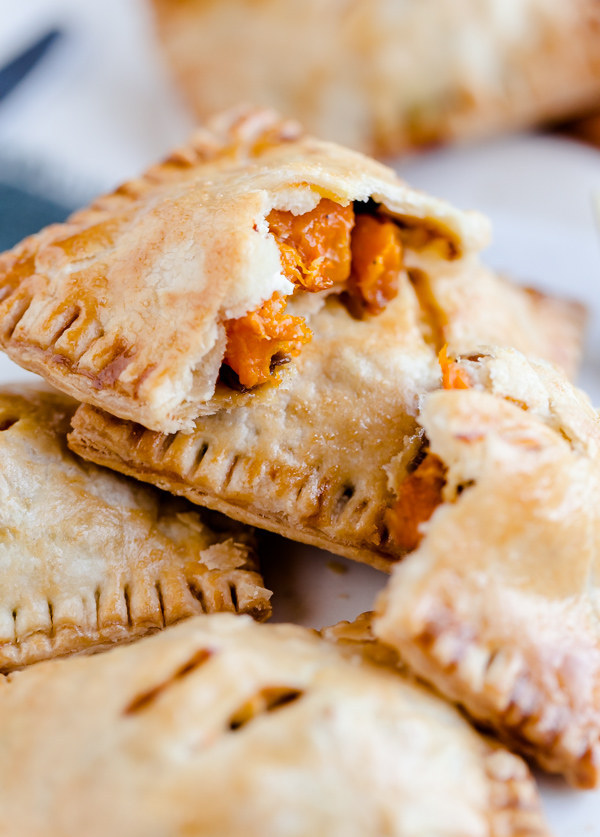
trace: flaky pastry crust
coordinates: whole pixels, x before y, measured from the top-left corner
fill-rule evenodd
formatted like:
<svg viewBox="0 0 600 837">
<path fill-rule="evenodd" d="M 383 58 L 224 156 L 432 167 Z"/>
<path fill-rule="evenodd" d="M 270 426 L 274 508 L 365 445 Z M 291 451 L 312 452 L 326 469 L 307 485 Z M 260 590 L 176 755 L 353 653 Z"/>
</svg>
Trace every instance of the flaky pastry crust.
<svg viewBox="0 0 600 837">
<path fill-rule="evenodd" d="M 76 403 L 61 395 L 38 388 L 14 385 L 0 389 L 0 671 L 6 671 L 47 658 L 95 650 L 138 637 L 195 614 L 223 610 L 245 612 L 262 619 L 270 614 L 269 596 L 257 571 L 250 533 L 231 523 L 215 520 L 213 529 L 192 506 L 79 459 L 67 449 L 66 435 Z"/>
<path fill-rule="evenodd" d="M 92 657 L 44 663 L 0 680 L 0 803 L 7 835 L 40 837 L 160 835 L 247 835 L 251 837 L 355 837 L 382 833 L 406 837 L 539 837 L 547 834 L 536 789 L 524 762 L 478 736 L 454 709 L 422 688 L 356 658 L 349 662 L 335 648 L 304 629 L 288 625 L 258 626 L 246 617 L 200 616 L 135 644 Z"/>
<path fill-rule="evenodd" d="M 399 651 L 404 662 L 449 698 L 460 703 L 477 720 L 494 729 L 507 743 L 537 760 L 547 770 L 563 773 L 574 784 L 586 787 L 597 785 L 600 777 L 600 638 L 597 615 L 600 554 L 600 419 L 584 394 L 570 385 L 556 369 L 507 350 L 460 362 L 471 388 L 436 392 L 426 397 L 419 420 L 427 436 L 430 449 L 447 467 L 443 501 L 423 528 L 422 544 L 399 564 L 377 605 L 376 635 Z"/>
<path fill-rule="evenodd" d="M 349 0 L 343 3 L 306 0 L 300 5 L 294 0 L 230 0 L 226 3 L 207 0 L 153 0 L 160 38 L 177 82 L 197 116 L 204 118 L 211 112 L 243 100 L 275 107 L 298 118 L 315 134 L 371 152 L 391 153 L 452 140 L 478 137 L 576 114 L 600 102 L 600 14 L 596 0 L 462 0 Z"/>
</svg>

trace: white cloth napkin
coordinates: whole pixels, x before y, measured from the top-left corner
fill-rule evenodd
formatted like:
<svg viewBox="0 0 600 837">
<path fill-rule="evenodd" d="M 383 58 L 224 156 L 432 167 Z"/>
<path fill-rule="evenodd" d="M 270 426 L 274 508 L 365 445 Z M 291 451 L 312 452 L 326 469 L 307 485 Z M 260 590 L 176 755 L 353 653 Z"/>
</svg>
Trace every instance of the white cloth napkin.
<svg viewBox="0 0 600 837">
<path fill-rule="evenodd" d="M 0 103 L 0 153 L 3 177 L 8 172 L 41 194 L 74 206 L 126 179 L 166 153 L 170 147 L 184 140 L 193 125 L 169 80 L 154 35 L 148 4 L 141 0 L 24 0 L 0 0 L 0 68 L 52 28 L 60 29 L 61 36 L 21 84 Z"/>
</svg>

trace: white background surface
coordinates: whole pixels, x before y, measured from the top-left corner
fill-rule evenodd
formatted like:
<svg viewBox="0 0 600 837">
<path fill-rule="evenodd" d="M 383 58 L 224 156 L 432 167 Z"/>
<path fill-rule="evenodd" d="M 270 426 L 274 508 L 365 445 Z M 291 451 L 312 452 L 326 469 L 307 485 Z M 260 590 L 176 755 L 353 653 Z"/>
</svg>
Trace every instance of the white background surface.
<svg viewBox="0 0 600 837">
<path fill-rule="evenodd" d="M 0 154 L 39 167 L 39 189 L 79 203 L 138 171 L 184 137 L 191 124 L 163 76 L 161 64 L 153 50 L 150 26 L 138 0 L 55 0 L 29 0 L 21 4 L 0 0 L 0 65 L 49 24 L 66 26 L 66 35 L 48 59 L 0 109 Z M 600 405 L 600 233 L 594 221 L 594 194 L 600 204 L 600 153 L 566 141 L 544 137 L 524 136 L 473 148 L 438 153 L 397 166 L 410 182 L 467 208 L 474 207 L 490 215 L 494 223 L 494 242 L 486 257 L 494 266 L 539 287 L 584 300 L 590 311 L 586 356 L 581 382 Z M 275 620 L 287 619 L 319 627 L 370 609 L 386 578 L 378 571 L 269 535 L 265 574 L 274 592 Z M 558 780 L 540 777 L 543 799 L 556 837 L 600 837 L 600 792 L 574 792 Z M 0 355 L 0 381 L 21 379 L 27 375 Z"/>
</svg>

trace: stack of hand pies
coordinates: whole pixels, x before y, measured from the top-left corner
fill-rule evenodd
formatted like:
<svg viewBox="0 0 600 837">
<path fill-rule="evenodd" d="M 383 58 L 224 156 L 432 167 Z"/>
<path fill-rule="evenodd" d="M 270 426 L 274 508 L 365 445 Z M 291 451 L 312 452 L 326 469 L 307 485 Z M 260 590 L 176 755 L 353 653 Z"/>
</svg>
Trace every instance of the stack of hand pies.
<svg viewBox="0 0 600 837">
<path fill-rule="evenodd" d="M 3 835 L 156 835 L 518 837 L 548 835 L 532 776 L 518 752 L 583 788 L 600 782 L 600 659 L 596 575 L 600 568 L 600 421 L 586 396 L 569 382 L 579 359 L 583 314 L 580 306 L 513 285 L 479 261 L 489 233 L 486 220 L 411 189 L 389 169 L 352 151 L 315 139 L 267 111 L 233 110 L 216 118 L 161 164 L 0 256 L 0 345 L 11 358 L 60 390 L 6 386 L 0 394 L 0 798 Z M 317 634 L 295 625 L 260 626 L 271 608 L 258 568 L 255 536 L 247 524 L 319 546 L 392 574 L 372 613 Z"/>
</svg>

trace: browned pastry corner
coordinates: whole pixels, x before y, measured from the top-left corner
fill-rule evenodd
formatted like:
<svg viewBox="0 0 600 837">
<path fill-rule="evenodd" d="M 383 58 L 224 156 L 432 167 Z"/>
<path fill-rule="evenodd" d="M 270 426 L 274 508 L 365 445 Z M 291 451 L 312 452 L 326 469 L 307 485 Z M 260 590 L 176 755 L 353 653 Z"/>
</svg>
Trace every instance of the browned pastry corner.
<svg viewBox="0 0 600 837">
<path fill-rule="evenodd" d="M 77 403 L 61 395 L 38 388 L 13 385 L 0 388 L 0 654 L 0 671 L 6 671 L 48 658 L 79 652 L 91 652 L 133 639 L 198 613 L 221 611 L 249 613 L 262 620 L 270 614 L 269 596 L 257 569 L 250 533 L 241 526 L 222 520 L 206 521 L 197 508 L 79 459 L 68 450 L 65 437 Z"/>
<path fill-rule="evenodd" d="M 245 837 L 370 837 L 374 834 L 414 837 L 549 837 L 533 780 L 524 761 L 478 735 L 455 709 L 421 687 L 359 659 L 347 660 L 336 647 L 304 629 L 288 625 L 258 626 L 248 618 L 219 614 L 196 617 L 140 642 L 91 657 L 48 662 L 0 679 L 0 802 L 5 837 L 81 837 L 148 835 Z"/>
<path fill-rule="evenodd" d="M 513 748 L 535 759 L 543 768 L 564 774 L 575 786 L 592 787 L 600 782 L 600 633 L 597 616 L 600 557 L 600 419 L 585 395 L 569 384 L 556 369 L 507 349 L 452 363 L 446 374 L 448 388 L 425 397 L 419 419 L 428 440 L 428 455 L 440 461 L 444 476 L 441 502 L 421 528 L 422 542 L 396 568 L 377 606 L 376 635 L 398 651 L 403 662 L 445 696 L 462 705 L 474 719 L 493 730 Z"/>
<path fill-rule="evenodd" d="M 194 113 L 202 119 L 213 111 L 243 101 L 272 106 L 301 120 L 313 133 L 365 151 L 389 154 L 456 140 L 464 140 L 573 116 L 600 103 L 600 13 L 597 0 L 521 0 L 515 4 L 500 0 L 350 0 L 343 2 L 308 0 L 299 5 L 295 0 L 229 0 L 225 3 L 206 0 L 153 0 L 159 39 L 175 79 Z"/>
</svg>

